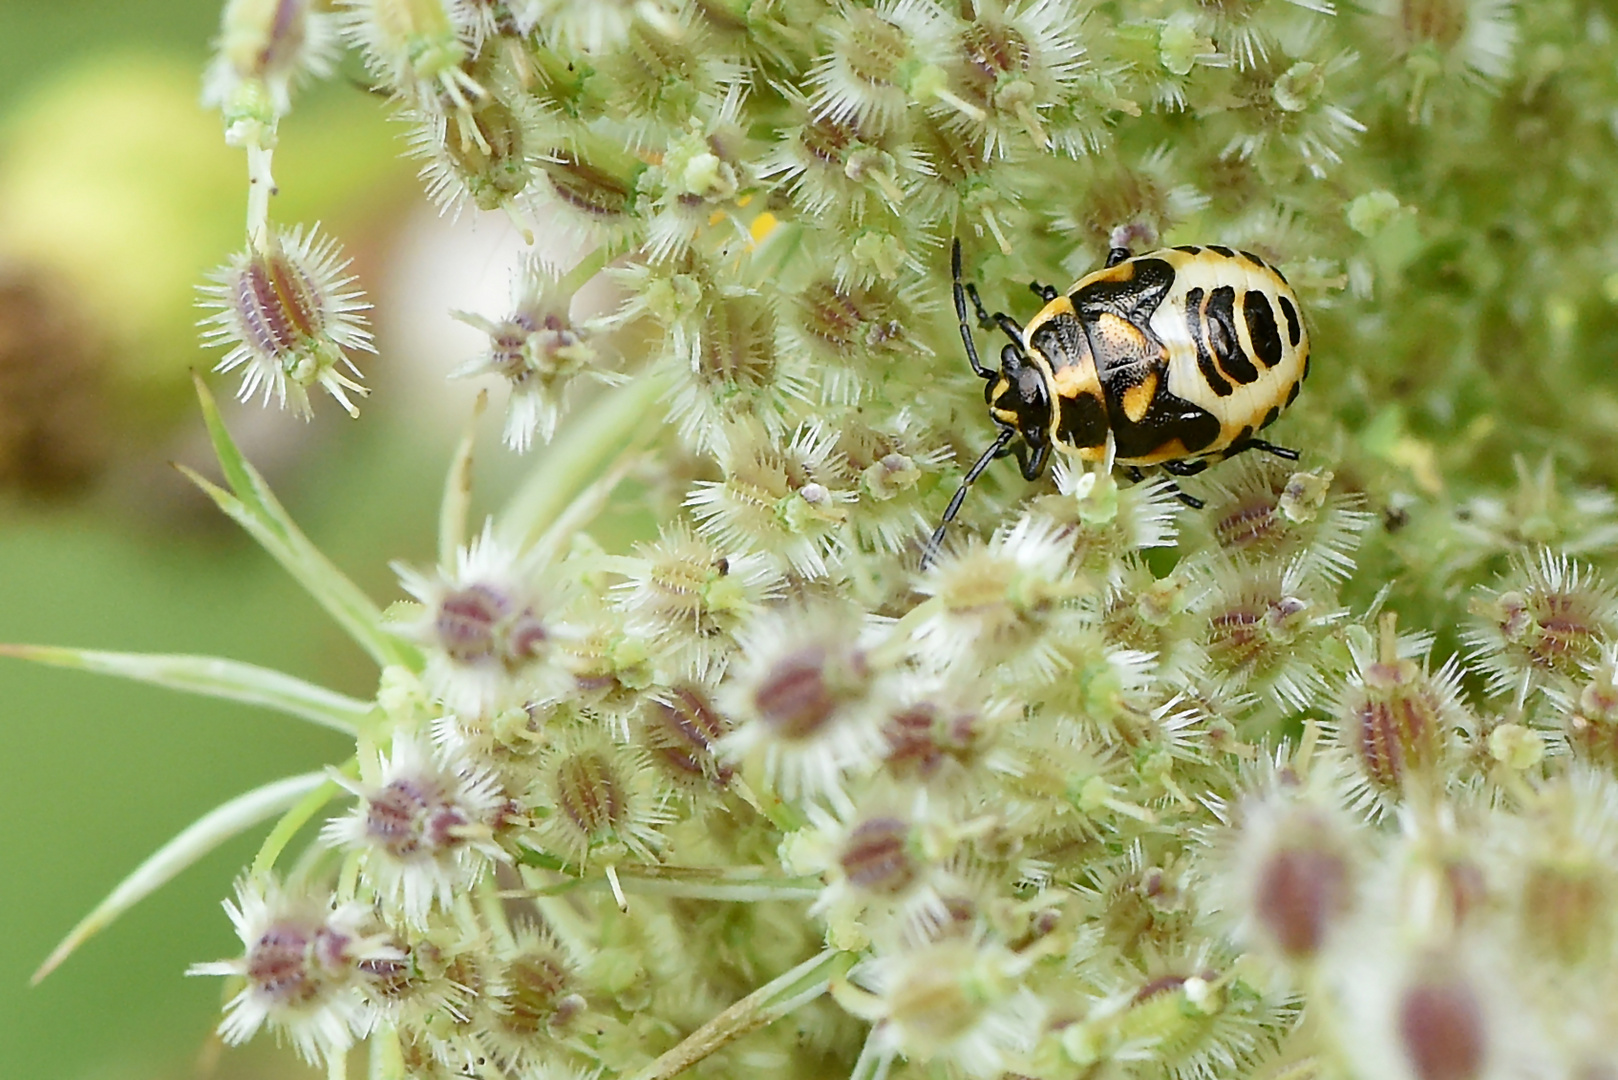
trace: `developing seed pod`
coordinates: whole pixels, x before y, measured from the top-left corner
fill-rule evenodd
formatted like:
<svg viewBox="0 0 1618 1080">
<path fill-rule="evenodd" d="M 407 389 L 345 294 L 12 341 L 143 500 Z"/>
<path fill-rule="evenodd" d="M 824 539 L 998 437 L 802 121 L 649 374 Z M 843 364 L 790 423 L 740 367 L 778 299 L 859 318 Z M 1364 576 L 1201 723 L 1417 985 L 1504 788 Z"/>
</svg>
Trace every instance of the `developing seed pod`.
<svg viewBox="0 0 1618 1080">
<path fill-rule="evenodd" d="M 597 57 L 594 63 L 604 112 L 625 128 L 625 142 L 634 148 L 657 147 L 670 133 L 684 128 L 692 118 L 735 112 L 738 101 L 733 99 L 727 109 L 724 103 L 744 88 L 747 74 L 741 66 L 712 47 L 710 32 L 691 7 L 670 8 L 664 20 L 635 19 L 630 23 L 621 45 Z"/>
<path fill-rule="evenodd" d="M 678 521 L 664 528 L 657 542 L 640 546 L 625 568 L 626 580 L 614 587 L 613 605 L 624 615 L 627 631 L 643 638 L 654 655 L 671 669 L 700 680 L 723 672 L 735 653 L 737 632 L 783 591 L 782 577 L 769 558 L 759 553 L 738 553 L 731 547 L 694 535 L 688 525 Z"/>
<path fill-rule="evenodd" d="M 1032 1046 L 1046 1014 L 1046 1002 L 1021 984 L 1027 962 L 1001 944 L 968 936 L 951 936 L 930 943 L 908 945 L 860 964 L 851 975 L 851 985 L 835 991 L 843 1008 L 872 1023 L 872 1052 L 888 1059 L 901 1055 L 910 1062 L 981 1080 L 1006 1075 L 1025 1050 Z"/>
<path fill-rule="evenodd" d="M 636 732 L 637 741 L 647 750 L 651 762 L 661 769 L 674 786 L 691 791 L 702 789 L 722 789 L 729 785 L 734 776 L 734 766 L 718 757 L 718 744 L 734 727 L 730 720 L 717 711 L 706 688 L 696 685 L 680 685 L 646 698 Z"/>
<path fill-rule="evenodd" d="M 1549 691 L 1556 705 L 1569 750 L 1575 758 L 1601 769 L 1618 772 L 1618 648 L 1608 646 L 1603 649 L 1601 661 L 1593 670 L 1588 680 L 1573 688 Z"/>
<path fill-rule="evenodd" d="M 1218 681 L 1223 692 L 1246 691 L 1264 694 L 1278 709 L 1295 712 L 1309 705 L 1324 683 L 1322 647 L 1326 628 L 1343 613 L 1323 610 L 1307 588 L 1307 573 L 1300 564 L 1250 563 L 1219 559 L 1208 573 L 1206 590 L 1193 607 L 1204 623 L 1199 638 L 1208 658 L 1207 672 Z"/>
<path fill-rule="evenodd" d="M 570 1029 L 587 1009 L 576 964 L 563 946 L 549 933 L 525 922 L 518 925 L 510 942 L 495 949 L 497 977 L 489 988 L 489 1000 L 482 1005 L 488 1023 L 479 1025 L 481 1046 L 511 1074 L 529 1073 L 552 1065 L 559 1056 Z"/>
<path fill-rule="evenodd" d="M 1060 638 L 1081 615 L 1074 602 L 1093 590 L 1072 563 L 1072 549 L 1059 529 L 1040 517 L 1026 516 L 998 531 L 987 544 L 974 539 L 940 555 L 917 582 L 917 591 L 930 598 L 931 612 L 914 628 L 915 654 L 926 664 L 943 672 L 960 663 L 994 668 L 1011 680 L 1035 673 L 1049 680 L 1062 666 Z"/>
<path fill-rule="evenodd" d="M 1535 689 L 1565 688 L 1578 681 L 1600 660 L 1602 650 L 1618 637 L 1618 596 L 1592 568 L 1542 549 L 1534 561 L 1516 561 L 1499 589 L 1479 590 L 1468 605 L 1474 621 L 1462 636 L 1471 648 L 1470 658 L 1486 672 L 1488 692 L 1497 695 L 1511 695 L 1519 709 Z"/>
<path fill-rule="evenodd" d="M 846 459 L 835 450 L 836 431 L 811 422 L 800 427 L 787 446 L 782 447 L 755 424 L 738 424 L 727 433 L 727 443 L 720 457 L 725 480 L 697 482 L 685 501 L 699 521 L 699 532 L 716 543 L 738 550 L 763 552 L 782 571 L 813 579 L 826 575 L 828 558 L 843 550 L 849 506 L 858 499 Z"/>
<path fill-rule="evenodd" d="M 775 184 L 777 192 L 784 191 L 801 215 L 829 224 L 829 219 L 843 216 L 860 224 L 880 206 L 895 210 L 905 202 L 905 188 L 912 176 L 929 171 L 928 164 L 905 139 L 860 125 L 856 119 L 817 115 L 808 100 L 787 86 L 786 95 L 797 123 L 784 129 L 775 145 L 762 156 L 759 177 Z"/>
<path fill-rule="evenodd" d="M 538 150 L 543 138 L 543 116 L 532 97 L 506 88 L 475 101 L 451 123 L 449 109 L 408 109 L 403 116 L 411 127 L 408 143 L 411 156 L 423 161 L 419 174 L 430 199 L 452 218 L 457 218 L 468 203 L 486 211 L 502 208 L 515 212 L 518 199 L 534 181 L 538 164 Z"/>
<path fill-rule="evenodd" d="M 475 26 L 461 0 L 344 0 L 343 33 L 362 53 L 368 70 L 395 96 L 416 107 L 431 108 L 442 93 L 464 117 L 471 112 L 471 102 L 486 100 L 489 93 L 465 70 Z"/>
<path fill-rule="evenodd" d="M 1511 983 L 1490 965 L 1484 950 L 1404 950 L 1390 946 L 1377 955 L 1366 953 L 1358 958 L 1340 1022 L 1340 1045 L 1357 1075 L 1384 1077 L 1394 1080 L 1480 1080 L 1513 1075 L 1512 1060 L 1523 1052 L 1538 1060 L 1548 1048 L 1525 1045 L 1521 1009 L 1502 999 L 1497 991 Z"/>
<path fill-rule="evenodd" d="M 227 127 L 250 118 L 261 98 L 267 98 L 274 118 L 290 113 L 292 88 L 307 78 L 328 76 L 336 57 L 338 41 L 333 16 L 314 10 L 309 0 L 229 0 L 223 10 L 220 34 L 214 44 L 217 52 L 204 78 L 203 104 L 225 110 Z"/>
<path fill-rule="evenodd" d="M 926 940 L 950 919 L 943 896 L 960 887 L 947 866 L 958 840 L 958 826 L 930 805 L 925 790 L 881 786 L 862 792 L 860 808 L 835 817 L 816 807 L 809 807 L 809 826 L 788 836 L 782 847 L 783 859 L 795 873 L 824 875 L 826 884 L 811 911 L 825 920 L 833 939 L 861 949 L 871 940 Z"/>
<path fill-rule="evenodd" d="M 1505 0 L 1381 0 L 1371 6 L 1372 25 L 1392 54 L 1404 62 L 1390 66 L 1386 79 L 1379 81 L 1379 91 L 1389 97 L 1405 99 L 1409 121 L 1427 125 L 1462 108 L 1478 87 L 1508 77 L 1518 37 L 1511 4 Z"/>
<path fill-rule="evenodd" d="M 534 765 L 535 779 L 521 801 L 540 819 L 524 843 L 576 869 L 591 865 L 609 865 L 626 857 L 653 862 L 654 852 L 665 844 L 661 829 L 672 819 L 667 809 L 668 791 L 641 748 L 617 743 L 603 732 L 576 726 L 557 732 Z"/>
<path fill-rule="evenodd" d="M 1342 153 L 1366 128 L 1337 103 L 1346 97 L 1342 89 L 1358 59 L 1354 52 L 1345 50 L 1322 60 L 1296 60 L 1279 54 L 1259 60 L 1255 66 L 1238 74 L 1233 92 L 1246 102 L 1251 121 L 1228 140 L 1222 153 L 1255 161 L 1260 171 L 1293 175 L 1301 167 L 1319 180 L 1342 161 Z"/>
<path fill-rule="evenodd" d="M 351 287 L 355 278 L 342 274 L 350 262 L 342 256 L 336 240 L 299 227 L 268 232 L 259 246 L 251 246 L 209 276 L 215 284 L 200 288 L 199 306 L 216 312 L 200 321 L 205 346 L 229 348 L 214 370 L 223 372 L 243 368 L 243 381 L 237 396 L 244 401 L 258 394 L 307 418 L 311 413 L 308 390 L 317 385 L 324 388 L 351 416 L 358 413 L 348 394 L 363 396 L 369 391 L 342 370 L 359 375 L 349 356 L 350 351 L 374 351 L 362 312 L 371 306 Z"/>
<path fill-rule="evenodd" d="M 598 347 L 591 342 L 591 330 L 571 317 L 572 294 L 563 292 L 559 275 L 551 272 L 535 257 L 526 258 L 513 278 L 510 314 L 497 321 L 467 312 L 455 312 L 455 317 L 489 335 L 490 343 L 487 351 L 449 374 L 452 379 L 496 374 L 508 383 L 509 393 L 503 438 L 507 446 L 520 453 L 527 452 L 536 435 L 547 444 L 552 438 L 573 386 L 583 378 L 614 385 L 625 377 L 599 367 Z"/>
<path fill-rule="evenodd" d="M 1067 103 L 1084 62 L 1084 50 L 1078 41 L 1078 12 L 1059 4 L 1037 2 L 1015 5 L 996 0 L 980 0 L 963 8 L 962 19 L 936 24 L 937 45 L 927 48 L 929 53 L 952 58 L 942 65 L 949 90 L 929 107 L 970 138 L 981 139 L 986 157 L 1005 157 L 1014 145 L 1046 151 L 1051 145 L 1043 115 L 1052 108 Z"/>
<path fill-rule="evenodd" d="M 1423 637 L 1398 638 L 1392 613 L 1383 615 L 1376 644 L 1363 633 L 1349 637 L 1355 667 L 1338 692 L 1332 707 L 1333 724 L 1328 729 L 1350 765 L 1356 807 L 1377 817 L 1408 799 L 1431 800 L 1443 791 L 1459 733 L 1473 726 L 1460 701 L 1460 666 L 1453 658 L 1434 673 L 1429 673 L 1423 659 L 1429 640 Z"/>
<path fill-rule="evenodd" d="M 610 320 L 613 325 L 628 325 L 645 316 L 663 329 L 662 346 L 652 350 L 676 382 L 669 392 L 670 414 L 688 447 L 707 455 L 723 449 L 730 438 L 728 427 L 757 428 L 779 440 L 807 410 L 810 385 L 803 357 L 780 342 L 777 312 L 783 307 L 780 295 L 769 284 L 756 289 L 734 284 L 723 267 L 690 251 L 676 272 L 639 265 L 611 273 L 630 299 Z"/>
<path fill-rule="evenodd" d="M 896 130 L 910 103 L 911 87 L 918 66 L 929 58 L 917 56 L 917 47 L 929 40 L 929 32 L 938 16 L 932 6 L 912 0 L 885 0 L 873 8 L 846 5 L 820 28 L 830 47 L 809 72 L 806 83 L 813 88 L 811 100 L 817 115 L 839 122 L 846 121 L 881 135 Z"/>
<path fill-rule="evenodd" d="M 536 181 L 529 189 L 536 211 L 544 214 L 546 227 L 560 232 L 555 242 L 543 246 L 537 253 L 541 258 L 558 251 L 572 254 L 603 244 L 614 250 L 625 248 L 642 227 L 635 204 L 647 165 L 627 152 L 621 145 L 590 136 L 577 136 L 538 149 Z"/>
<path fill-rule="evenodd" d="M 813 370 L 822 373 L 821 397 L 826 403 L 853 406 L 882 391 L 899 401 L 924 366 L 899 363 L 900 357 L 931 356 L 932 348 L 909 329 L 924 324 L 933 308 L 923 283 L 901 284 L 883 281 L 860 284 L 819 277 L 791 297 L 793 317 L 785 321 L 781 330 L 792 351 L 805 354 Z"/>
<path fill-rule="evenodd" d="M 1515 921 L 1523 941 L 1524 954 L 1549 967 L 1555 979 L 1564 980 L 1578 973 L 1607 973 L 1618 958 L 1618 826 L 1618 787 L 1609 774 L 1578 766 L 1543 786 L 1538 804 L 1496 834 L 1506 845 L 1499 864 L 1508 881 Z"/>
<path fill-rule="evenodd" d="M 1363 501 L 1359 496 L 1332 489 L 1333 475 L 1328 471 L 1303 471 L 1290 462 L 1265 455 L 1248 454 L 1213 474 L 1197 489 L 1206 509 L 1195 518 L 1197 524 L 1206 528 L 1213 543 L 1222 550 L 1251 558 L 1270 558 L 1293 561 L 1334 581 L 1344 581 L 1354 569 L 1353 552 L 1358 548 L 1362 531 L 1370 524 L 1371 515 L 1355 508 Z"/>
</svg>

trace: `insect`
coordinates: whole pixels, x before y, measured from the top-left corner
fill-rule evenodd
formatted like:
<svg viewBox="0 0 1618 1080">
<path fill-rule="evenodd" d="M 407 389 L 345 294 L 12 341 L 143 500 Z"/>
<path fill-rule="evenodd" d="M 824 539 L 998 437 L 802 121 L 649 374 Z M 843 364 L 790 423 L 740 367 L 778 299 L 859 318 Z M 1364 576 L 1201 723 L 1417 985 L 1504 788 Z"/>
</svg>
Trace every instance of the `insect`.
<svg viewBox="0 0 1618 1080">
<path fill-rule="evenodd" d="M 1133 255 L 1126 247 L 1111 248 L 1104 267 L 1081 278 L 1064 294 L 1049 285 L 1029 285 L 1046 304 L 1024 327 L 1003 313 L 987 314 L 975 286 L 962 284 L 960 241 L 952 249 L 953 297 L 963 343 L 973 372 L 986 381 L 985 400 L 1000 432 L 964 477 L 925 551 L 930 559 L 970 488 L 993 460 L 1015 453 L 1025 480 L 1038 479 L 1053 448 L 1091 462 L 1113 455 L 1139 481 L 1142 466 L 1157 465 L 1174 476 L 1195 476 L 1211 463 L 1254 448 L 1294 461 L 1299 453 L 1255 437 L 1293 402 L 1309 369 L 1309 340 L 1296 296 L 1281 273 L 1252 254 L 1221 246 L 1182 246 Z M 998 373 L 980 362 L 967 314 L 968 296 L 984 329 L 999 328 L 1008 337 Z M 1179 491 L 1180 501 L 1199 509 L 1201 501 Z"/>
</svg>

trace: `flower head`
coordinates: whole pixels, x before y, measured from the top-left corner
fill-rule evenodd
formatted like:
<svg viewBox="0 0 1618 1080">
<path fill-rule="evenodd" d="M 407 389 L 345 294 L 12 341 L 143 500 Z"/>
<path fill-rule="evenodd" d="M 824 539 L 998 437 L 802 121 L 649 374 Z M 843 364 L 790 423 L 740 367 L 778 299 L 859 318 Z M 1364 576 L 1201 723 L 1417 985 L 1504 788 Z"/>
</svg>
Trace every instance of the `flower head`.
<svg viewBox="0 0 1618 1080">
<path fill-rule="evenodd" d="M 476 716 L 505 705 L 519 704 L 535 696 L 537 662 L 549 653 L 547 643 L 557 628 L 545 622 L 543 602 L 524 563 L 495 538 L 491 523 L 472 544 L 458 552 L 455 566 L 426 574 L 396 563 L 402 585 L 423 604 L 415 618 L 396 623 L 396 631 L 424 645 L 428 653 L 424 682 L 429 693 L 455 711 Z"/>
<path fill-rule="evenodd" d="M 360 800 L 351 813 L 330 820 L 322 834 L 327 843 L 361 852 L 374 885 L 407 924 L 423 927 L 433 903 L 447 909 L 456 894 L 475 885 L 493 861 L 509 858 L 493 836 L 508 803 L 497 781 L 487 772 L 460 761 L 442 749 L 436 755 L 412 737 L 396 736 L 391 755 L 377 760 L 366 783 L 343 782 Z"/>
<path fill-rule="evenodd" d="M 597 350 L 590 340 L 590 331 L 570 317 L 572 297 L 561 290 L 559 277 L 546 269 L 536 258 L 529 257 L 514 276 L 510 314 L 499 321 L 460 311 L 456 317 L 488 334 L 491 343 L 485 353 L 453 372 L 451 377 L 498 375 L 507 381 L 510 391 L 504 434 L 506 445 L 519 452 L 526 452 L 535 437 L 550 442 L 572 386 L 581 376 L 612 384 L 623 377 L 596 367 Z"/>
<path fill-rule="evenodd" d="M 361 312 L 370 307 L 351 286 L 355 278 L 342 274 L 348 265 L 334 239 L 300 227 L 267 233 L 261 248 L 250 246 L 210 276 L 216 284 L 202 288 L 201 306 L 216 312 L 201 321 L 204 344 L 229 348 L 215 369 L 221 372 L 245 368 L 238 397 L 244 401 L 259 393 L 306 417 L 310 415 L 309 388 L 322 385 L 352 416 L 358 413 L 347 393 L 366 394 L 365 388 L 341 370 L 359 375 L 348 354 L 355 350 L 374 351 Z"/>
<path fill-rule="evenodd" d="M 245 985 L 228 1004 L 220 1032 L 232 1045 L 244 1042 L 266 1023 L 290 1039 L 304 1059 L 313 1062 L 339 1055 L 370 1028 L 370 1016 L 360 989 L 369 977 L 367 963 L 403 960 L 403 954 L 382 935 L 368 929 L 369 911 L 359 904 L 334 905 L 330 898 L 283 886 L 274 880 L 244 879 L 237 883 L 237 901 L 223 904 L 247 950 L 241 958 L 193 965 L 186 974 L 232 976 L 245 979 Z"/>
</svg>

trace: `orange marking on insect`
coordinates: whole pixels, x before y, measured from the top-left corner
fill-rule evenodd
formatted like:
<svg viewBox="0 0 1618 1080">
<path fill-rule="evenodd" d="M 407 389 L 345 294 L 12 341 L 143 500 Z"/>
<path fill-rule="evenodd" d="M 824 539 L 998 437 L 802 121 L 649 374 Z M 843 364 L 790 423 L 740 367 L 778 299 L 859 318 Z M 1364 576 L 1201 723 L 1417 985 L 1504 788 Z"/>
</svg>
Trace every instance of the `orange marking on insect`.
<svg viewBox="0 0 1618 1080">
<path fill-rule="evenodd" d="M 1141 382 L 1125 390 L 1122 396 L 1122 403 L 1125 414 L 1133 422 L 1139 423 L 1148 412 L 1157 393 L 1159 382 L 1157 372 L 1148 371 Z"/>
</svg>

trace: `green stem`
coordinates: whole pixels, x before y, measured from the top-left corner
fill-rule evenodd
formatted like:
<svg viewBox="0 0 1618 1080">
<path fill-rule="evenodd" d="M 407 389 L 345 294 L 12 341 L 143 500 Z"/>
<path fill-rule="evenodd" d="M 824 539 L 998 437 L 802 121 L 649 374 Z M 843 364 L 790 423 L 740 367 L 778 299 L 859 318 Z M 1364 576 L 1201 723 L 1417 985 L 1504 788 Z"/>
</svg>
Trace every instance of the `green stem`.
<svg viewBox="0 0 1618 1080">
<path fill-rule="evenodd" d="M 826 992 L 831 981 L 846 974 L 855 962 L 856 954 L 828 949 L 766 984 L 715 1016 L 634 1076 L 634 1080 L 668 1080 L 746 1034 L 763 1027 Z"/>
</svg>

